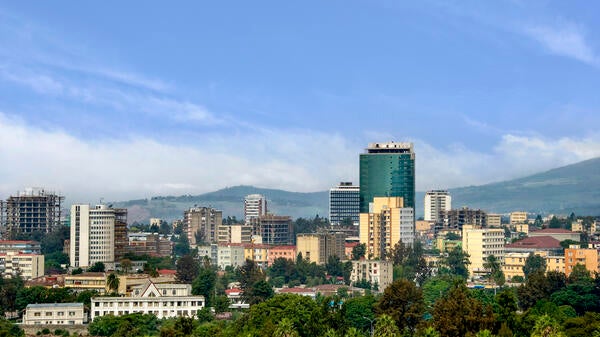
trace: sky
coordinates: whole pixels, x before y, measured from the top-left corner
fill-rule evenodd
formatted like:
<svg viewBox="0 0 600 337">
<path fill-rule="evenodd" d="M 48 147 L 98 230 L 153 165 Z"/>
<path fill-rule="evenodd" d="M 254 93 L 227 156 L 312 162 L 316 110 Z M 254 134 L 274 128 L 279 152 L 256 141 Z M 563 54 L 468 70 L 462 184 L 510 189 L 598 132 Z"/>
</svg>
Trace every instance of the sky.
<svg viewBox="0 0 600 337">
<path fill-rule="evenodd" d="M 415 143 L 417 190 L 448 188 L 506 180 L 600 156 L 600 4 L 581 1 L 389 1 L 385 0 L 275 1 L 125 1 L 77 2 L 0 1 L 0 198 L 32 186 L 58 191 L 74 202 L 143 198 L 159 195 L 198 194 L 240 184 L 305 192 L 325 190 L 341 181 L 358 181 L 358 157 L 369 142 L 408 141 Z"/>
</svg>

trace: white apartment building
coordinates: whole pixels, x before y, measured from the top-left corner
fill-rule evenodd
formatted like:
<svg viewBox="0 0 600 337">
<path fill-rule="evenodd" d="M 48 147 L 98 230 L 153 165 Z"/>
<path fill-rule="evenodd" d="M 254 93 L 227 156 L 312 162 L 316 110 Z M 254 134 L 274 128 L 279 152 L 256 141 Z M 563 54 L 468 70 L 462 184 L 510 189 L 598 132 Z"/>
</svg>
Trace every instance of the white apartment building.
<svg viewBox="0 0 600 337">
<path fill-rule="evenodd" d="M 6 253 L 0 254 L 0 273 L 5 277 L 11 277 L 20 274 L 22 278 L 26 280 L 39 277 L 44 275 L 44 255 L 32 254 L 24 254 L 11 251 Z"/>
<path fill-rule="evenodd" d="M 90 312 L 92 321 L 97 317 L 108 315 L 120 316 L 133 313 L 152 314 L 160 319 L 167 318 L 172 318 L 180 316 L 195 317 L 198 311 L 204 308 L 205 300 L 203 296 L 195 296 L 191 295 L 191 285 L 187 284 L 156 284 L 149 280 L 145 284 L 133 288 L 132 293 L 130 297 L 96 297 L 91 299 L 91 307 Z"/>
<path fill-rule="evenodd" d="M 245 261 L 245 254 L 244 247 L 240 244 L 219 244 L 217 251 L 217 264 L 220 269 L 224 270 L 227 266 L 238 267 L 243 265 Z"/>
<path fill-rule="evenodd" d="M 432 190 L 426 192 L 424 199 L 424 221 L 431 221 L 436 222 L 441 219 L 439 219 L 439 215 L 441 211 L 447 211 L 451 210 L 451 196 L 447 190 Z"/>
<path fill-rule="evenodd" d="M 481 275 L 487 272 L 484 267 L 484 264 L 488 256 L 493 255 L 497 258 L 500 264 L 502 264 L 504 256 L 505 234 L 503 228 L 487 229 L 477 228 L 472 225 L 464 225 L 462 232 L 462 249 L 471 256 L 469 259 L 471 263 L 469 266 L 469 272 L 471 276 Z"/>
<path fill-rule="evenodd" d="M 392 261 L 376 260 L 368 260 L 364 260 L 356 261 L 352 261 L 353 267 L 350 278 L 352 283 L 358 282 L 364 280 L 369 282 L 373 285 L 377 284 L 379 291 L 383 291 L 387 286 L 393 282 L 393 265 Z"/>
<path fill-rule="evenodd" d="M 254 219 L 258 218 L 267 214 L 267 202 L 266 198 L 262 195 L 258 194 L 252 194 L 246 196 L 244 200 L 244 219 L 246 224 L 248 224 Z"/>
<path fill-rule="evenodd" d="M 50 303 L 46 304 L 28 304 L 23 317 L 23 325 L 68 325 L 83 324 L 87 322 L 87 318 L 84 313 L 84 307 L 83 303 Z"/>
<path fill-rule="evenodd" d="M 71 208 L 70 245 L 70 265 L 73 267 L 86 267 L 94 265 L 97 262 L 111 262 L 115 261 L 115 223 L 119 210 L 112 209 L 105 205 L 97 205 L 93 207 L 86 204 L 74 204 Z"/>
</svg>

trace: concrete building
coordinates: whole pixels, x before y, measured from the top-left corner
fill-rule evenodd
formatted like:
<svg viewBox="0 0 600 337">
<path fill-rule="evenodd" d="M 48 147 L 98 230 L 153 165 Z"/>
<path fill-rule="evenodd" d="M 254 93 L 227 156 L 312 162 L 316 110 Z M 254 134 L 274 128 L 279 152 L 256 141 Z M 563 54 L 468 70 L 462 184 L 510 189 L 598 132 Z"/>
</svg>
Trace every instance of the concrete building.
<svg viewBox="0 0 600 337">
<path fill-rule="evenodd" d="M 451 208 L 451 196 L 447 190 L 432 190 L 426 192 L 424 199 L 424 221 L 430 221 L 437 222 L 440 217 L 442 211 L 449 211 Z"/>
<path fill-rule="evenodd" d="M 510 215 L 510 226 L 514 226 L 518 224 L 524 224 L 528 223 L 528 219 L 527 212 L 521 211 L 517 211 L 515 212 L 511 212 Z"/>
<path fill-rule="evenodd" d="M 383 292 L 393 281 L 393 265 L 392 261 L 374 260 L 368 260 L 364 259 L 357 261 L 352 261 L 353 268 L 352 270 L 350 279 L 352 283 L 363 281 L 368 281 L 373 285 L 377 284 L 379 291 Z"/>
<path fill-rule="evenodd" d="M 550 255 L 546 256 L 546 261 L 547 271 L 555 271 L 564 273 L 566 272 L 565 265 L 565 256 L 563 255 Z"/>
<path fill-rule="evenodd" d="M 251 242 L 253 226 L 249 225 L 235 224 L 237 225 L 222 225 L 218 227 L 218 241 L 220 244 L 225 243 L 231 243 L 236 244 L 245 243 L 249 243 Z"/>
<path fill-rule="evenodd" d="M 469 272 L 471 276 L 486 274 L 487 272 L 484 266 L 484 264 L 489 255 L 494 255 L 501 264 L 503 260 L 505 251 L 504 250 L 505 241 L 504 236 L 504 230 L 500 228 L 490 229 L 477 228 L 477 227 L 470 225 L 464 225 L 462 233 L 462 248 L 466 253 L 470 255 L 470 259 Z"/>
<path fill-rule="evenodd" d="M 0 241 L 0 254 L 5 254 L 10 252 L 14 253 L 33 254 L 41 254 L 41 247 L 40 242 L 35 241 L 13 240 L 7 240 L 3 241 Z"/>
<path fill-rule="evenodd" d="M 145 255 L 159 257 L 171 256 L 174 243 L 168 238 L 155 233 L 131 233 L 128 235 L 129 241 L 126 251 L 129 253 L 140 256 Z"/>
<path fill-rule="evenodd" d="M 0 201 L 0 227 L 5 229 L 4 237 L 8 239 L 14 239 L 19 236 L 30 235 L 35 232 L 49 233 L 61 225 L 62 209 L 62 204 L 65 198 L 53 192 L 47 191 L 41 188 L 27 188 L 24 192 L 19 192 L 17 196 L 11 196 L 5 201 Z"/>
<path fill-rule="evenodd" d="M 88 267 L 93 265 L 97 262 L 114 262 L 118 257 L 116 251 L 124 255 L 128 241 L 126 227 L 127 209 L 114 209 L 104 205 L 97 205 L 93 208 L 85 204 L 74 204 L 71 208 L 70 251 L 70 265 L 73 267 Z"/>
<path fill-rule="evenodd" d="M 516 241 L 512 243 L 505 245 L 505 253 L 525 253 L 527 254 L 532 253 L 540 255 L 542 254 L 539 252 L 545 252 L 545 255 L 558 255 L 562 254 L 563 249 L 559 241 L 552 237 L 548 236 L 540 236 L 536 237 L 527 237 L 521 240 Z"/>
<path fill-rule="evenodd" d="M 244 200 L 244 220 L 246 224 L 250 224 L 252 220 L 258 218 L 258 217 L 267 215 L 267 200 L 263 195 L 259 194 L 252 194 L 246 196 Z"/>
<path fill-rule="evenodd" d="M 184 232 L 187 236 L 191 246 L 195 246 L 204 243 L 217 243 L 218 237 L 218 233 L 217 231 L 218 227 L 222 225 L 222 211 L 207 207 L 194 207 L 184 212 Z"/>
<path fill-rule="evenodd" d="M 50 303 L 46 304 L 28 304 L 23 315 L 23 325 L 41 325 L 45 326 L 50 325 L 70 325 L 83 324 L 87 322 L 87 318 L 84 312 L 84 307 L 83 303 Z"/>
<path fill-rule="evenodd" d="M 502 267 L 506 280 L 510 280 L 516 276 L 524 277 L 523 266 L 524 268 L 526 260 L 531 253 L 517 252 L 505 252 L 504 261 Z M 547 253 L 543 252 L 543 256 Z"/>
<path fill-rule="evenodd" d="M 301 253 L 303 258 L 318 264 L 326 264 L 330 256 L 337 256 L 341 259 L 343 259 L 345 255 L 345 236 L 340 233 L 331 233 L 322 232 L 318 233 L 303 233 L 297 235 L 296 242 L 297 253 Z"/>
<path fill-rule="evenodd" d="M 103 272 L 85 272 L 81 274 L 71 275 L 65 275 L 64 280 L 64 287 L 72 289 L 74 292 L 89 291 L 96 291 L 100 294 L 104 294 L 109 291 L 107 283 L 107 274 Z"/>
<path fill-rule="evenodd" d="M 454 209 L 447 211 L 441 211 L 441 215 L 436 226 L 436 230 L 447 229 L 454 229 L 462 231 L 463 225 L 472 225 L 476 227 L 487 227 L 487 213 L 479 209 L 470 209 L 466 207 L 463 207 L 459 209 Z"/>
<path fill-rule="evenodd" d="M 217 250 L 217 264 L 219 268 L 223 270 L 229 266 L 236 268 L 241 266 L 244 264 L 245 260 L 244 246 L 241 244 L 236 244 L 231 243 L 227 244 L 219 244 Z"/>
<path fill-rule="evenodd" d="M 360 213 L 369 213 L 369 204 L 373 201 L 375 197 L 401 197 L 404 201 L 404 207 L 415 209 L 415 155 L 412 143 L 400 143 L 389 142 L 385 143 L 370 143 L 367 148 L 365 153 L 360 154 L 360 172 L 359 176 L 360 182 Z"/>
<path fill-rule="evenodd" d="M 262 237 L 262 241 L 264 244 L 275 245 L 288 245 L 292 243 L 292 236 L 293 232 L 292 225 L 292 220 L 290 216 L 284 216 L 268 214 L 256 218 L 252 218 L 251 223 L 253 227 L 253 235 L 257 235 Z"/>
<path fill-rule="evenodd" d="M 354 225 L 358 225 L 359 221 L 360 205 L 360 190 L 359 186 L 355 186 L 350 182 L 340 182 L 339 185 L 329 190 L 329 220 L 332 225 L 339 225 L 348 219 Z"/>
<path fill-rule="evenodd" d="M 34 254 L 26 254 L 12 251 L 5 253 L 0 253 L 0 272 L 3 277 L 13 277 L 20 273 L 22 278 L 27 280 L 44 275 L 44 255 Z"/>
<path fill-rule="evenodd" d="M 413 244 L 415 235 L 414 218 L 414 209 L 410 207 L 404 207 L 403 198 L 399 197 L 375 197 L 369 207 L 369 213 L 360 213 L 360 242 L 366 245 L 367 257 L 376 259 L 384 257 L 393 248 L 395 244 L 401 241 L 406 244 Z"/>
<path fill-rule="evenodd" d="M 494 228 L 502 227 L 502 215 L 500 214 L 493 214 L 489 213 L 488 215 L 487 213 L 487 227 Z"/>
<path fill-rule="evenodd" d="M 549 236 L 554 238 L 559 241 L 570 240 L 578 242 L 582 241 L 581 240 L 581 233 L 570 231 L 565 229 L 557 228 L 547 228 L 541 230 L 531 231 L 528 236 L 532 237 Z"/>
<path fill-rule="evenodd" d="M 198 257 L 200 258 L 204 258 L 204 257 L 208 258 L 211 262 L 211 264 L 216 266 L 218 263 L 218 244 L 209 244 L 211 245 L 206 245 L 198 246 L 196 247 L 198 251 Z"/>
<path fill-rule="evenodd" d="M 244 258 L 256 262 L 259 267 L 264 269 L 268 267 L 269 256 L 269 252 L 270 246 L 263 244 L 257 244 L 251 243 L 253 244 L 248 244 L 244 245 Z"/>
<path fill-rule="evenodd" d="M 178 316 L 196 317 L 198 311 L 204 308 L 205 300 L 203 296 L 193 296 L 191 293 L 191 285 L 187 284 L 156 284 L 149 280 L 144 285 L 134 288 L 131 297 L 96 297 L 91 299 L 91 307 L 90 312 L 92 321 L 97 317 L 101 317 L 107 315 L 119 316 L 134 313 L 151 314 L 155 315 L 158 319 L 180 317 Z"/>
<path fill-rule="evenodd" d="M 274 246 L 269 249 L 268 254 L 268 265 L 270 266 L 273 264 L 274 260 L 280 258 L 284 258 L 295 262 L 297 257 L 297 251 L 296 246 L 292 245 L 287 245 L 285 246 Z"/>
<path fill-rule="evenodd" d="M 573 270 L 573 267 L 579 264 L 583 265 L 592 274 L 599 271 L 598 250 L 595 249 L 581 248 L 577 245 L 571 245 L 569 248 L 565 249 L 564 258 L 565 256 L 565 273 L 568 277 Z"/>
</svg>

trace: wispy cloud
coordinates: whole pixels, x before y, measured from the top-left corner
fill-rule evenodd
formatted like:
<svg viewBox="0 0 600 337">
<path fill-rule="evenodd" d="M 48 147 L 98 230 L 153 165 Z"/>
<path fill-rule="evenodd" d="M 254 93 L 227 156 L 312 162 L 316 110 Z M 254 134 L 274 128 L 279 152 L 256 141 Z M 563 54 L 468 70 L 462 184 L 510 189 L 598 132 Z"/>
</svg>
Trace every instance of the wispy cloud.
<svg viewBox="0 0 600 337">
<path fill-rule="evenodd" d="M 525 34 L 537 41 L 547 50 L 551 53 L 562 56 L 572 58 L 581 62 L 596 66 L 598 65 L 597 57 L 592 48 L 586 40 L 584 32 L 579 26 L 572 24 L 562 24 L 555 26 L 551 26 L 537 25 L 529 26 L 524 29 Z"/>
</svg>

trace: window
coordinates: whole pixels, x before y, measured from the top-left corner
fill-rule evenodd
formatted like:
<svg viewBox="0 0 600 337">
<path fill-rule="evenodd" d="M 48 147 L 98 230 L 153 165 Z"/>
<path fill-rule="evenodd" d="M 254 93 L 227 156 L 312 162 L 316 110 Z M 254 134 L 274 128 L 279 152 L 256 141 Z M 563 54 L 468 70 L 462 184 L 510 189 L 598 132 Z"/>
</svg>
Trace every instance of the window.
<svg viewBox="0 0 600 337">
<path fill-rule="evenodd" d="M 52 312 L 47 312 L 46 311 L 45 316 L 52 316 Z"/>
</svg>

